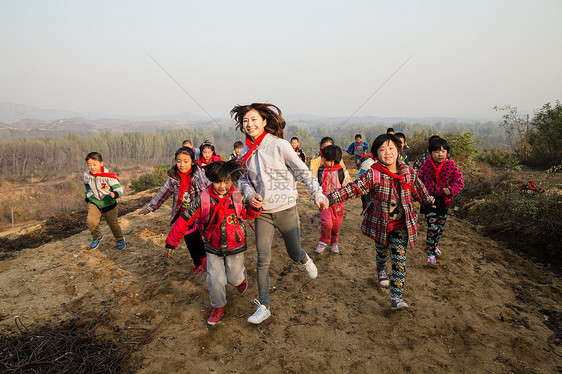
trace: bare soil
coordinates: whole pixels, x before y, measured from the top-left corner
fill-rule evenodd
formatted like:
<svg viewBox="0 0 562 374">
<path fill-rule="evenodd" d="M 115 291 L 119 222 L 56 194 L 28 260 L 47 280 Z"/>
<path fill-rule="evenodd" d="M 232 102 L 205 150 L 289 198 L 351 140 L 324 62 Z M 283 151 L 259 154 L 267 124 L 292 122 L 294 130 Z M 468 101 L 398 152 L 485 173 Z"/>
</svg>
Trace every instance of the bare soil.
<svg viewBox="0 0 562 374">
<path fill-rule="evenodd" d="M 310 280 L 299 265 L 289 260 L 280 237 L 274 238 L 271 278 L 271 317 L 260 325 L 251 325 L 245 320 L 256 310 L 252 300 L 257 297 L 255 244 L 253 232 L 248 228 L 249 248 L 245 255 L 250 284 L 246 293 L 239 295 L 233 286 L 227 289 L 228 302 L 222 322 L 212 328 L 206 322 L 210 308 L 205 274 L 192 274 L 192 263 L 186 248 L 182 246 L 171 260 L 162 257 L 165 236 L 169 229 L 170 208 L 166 206 L 144 217 L 132 211 L 120 217 L 127 241 L 127 249 L 118 251 L 106 225 L 102 224 L 105 238 L 96 250 L 87 250 L 91 237 L 80 214 L 56 218 L 40 226 L 39 242 L 29 238 L 15 243 L 13 235 L 1 239 L 2 258 L 0 264 L 0 334 L 5 335 L 15 331 L 15 316 L 30 328 L 77 319 L 87 322 L 102 314 L 113 327 L 148 329 L 153 338 L 133 354 L 132 362 L 138 363 L 138 373 L 186 373 L 205 372 L 228 373 L 306 373 L 310 372 L 355 373 L 389 372 L 394 373 L 553 373 L 562 371 L 561 323 L 562 314 L 561 279 L 541 266 L 518 256 L 501 244 L 483 236 L 479 228 L 451 214 L 440 247 L 443 253 L 436 268 L 427 266 L 423 250 L 426 226 L 421 216 L 418 243 L 408 254 L 408 271 L 404 296 L 411 309 L 397 312 L 390 312 L 389 290 L 379 287 L 375 273 L 374 243 L 360 234 L 360 199 L 348 202 L 340 242 L 341 254 L 317 254 L 313 252 L 318 240 L 320 221 L 317 210 L 301 187 L 299 206 L 303 246 L 318 266 L 319 278 Z M 129 199 L 145 198 L 134 209 L 140 208 L 152 195 L 152 191 L 124 198 L 121 212 Z"/>
</svg>

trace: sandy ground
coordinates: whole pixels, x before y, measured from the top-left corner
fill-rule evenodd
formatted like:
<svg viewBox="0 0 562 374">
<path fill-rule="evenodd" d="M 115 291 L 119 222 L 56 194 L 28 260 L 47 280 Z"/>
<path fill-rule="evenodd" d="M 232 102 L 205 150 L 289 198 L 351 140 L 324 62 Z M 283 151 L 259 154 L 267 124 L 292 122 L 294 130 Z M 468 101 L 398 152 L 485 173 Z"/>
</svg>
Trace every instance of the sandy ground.
<svg viewBox="0 0 562 374">
<path fill-rule="evenodd" d="M 122 327 L 138 327 L 150 329 L 154 338 L 133 355 L 142 364 L 139 373 L 187 373 L 204 372 L 227 373 L 303 373 L 316 372 L 339 373 L 407 372 L 468 373 L 552 373 L 562 371 L 562 354 L 560 324 L 562 317 L 561 280 L 542 267 L 519 257 L 502 245 L 480 235 L 478 228 L 451 215 L 440 246 L 443 252 L 437 267 L 427 267 L 424 253 L 425 223 L 420 221 L 420 235 L 417 246 L 408 252 L 408 271 L 404 297 L 410 306 L 410 310 L 394 312 L 389 311 L 389 291 L 380 287 L 376 281 L 373 242 L 360 234 L 360 199 L 348 202 L 340 242 L 341 254 L 313 253 L 318 239 L 320 220 L 315 207 L 301 189 L 299 206 L 303 246 L 315 261 L 319 271 L 318 279 L 310 280 L 300 266 L 290 261 L 278 236 L 274 240 L 271 280 L 272 317 L 260 325 L 251 325 L 245 319 L 255 311 L 253 301 L 257 294 L 255 271 L 256 258 L 253 232 L 248 228 L 249 248 L 245 255 L 250 287 L 240 296 L 232 286 L 227 289 L 228 302 L 222 322 L 211 328 L 206 321 L 210 308 L 205 273 L 193 275 L 191 259 L 183 244 L 171 260 L 164 261 L 162 250 L 168 227 L 170 209 L 166 206 L 145 217 L 132 212 L 120 218 L 128 243 L 126 251 L 118 251 L 106 225 L 102 228 L 106 236 L 97 250 L 87 250 L 91 234 L 86 230 L 74 236 L 36 248 L 23 250 L 17 256 L 0 261 L 0 334 L 15 330 L 14 317 L 20 315 L 22 322 L 31 327 L 74 318 L 87 320 L 107 311 L 111 324 Z"/>
</svg>

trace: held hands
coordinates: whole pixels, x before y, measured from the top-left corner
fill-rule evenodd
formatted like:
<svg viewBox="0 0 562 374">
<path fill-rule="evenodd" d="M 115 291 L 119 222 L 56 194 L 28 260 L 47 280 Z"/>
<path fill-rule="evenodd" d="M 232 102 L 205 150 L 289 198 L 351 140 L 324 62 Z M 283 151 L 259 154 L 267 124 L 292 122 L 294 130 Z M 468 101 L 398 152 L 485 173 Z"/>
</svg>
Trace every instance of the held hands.
<svg viewBox="0 0 562 374">
<path fill-rule="evenodd" d="M 428 199 L 429 201 L 430 206 L 431 204 L 431 208 L 436 208 L 435 201 L 435 197 L 430 195 Z"/>
<path fill-rule="evenodd" d="M 325 210 L 329 208 L 329 203 L 328 198 L 324 195 L 322 194 L 314 200 L 319 209 L 321 210 Z"/>
<path fill-rule="evenodd" d="M 252 198 L 250 201 L 250 206 L 256 209 L 260 209 L 262 207 L 263 203 L 263 199 L 260 195 L 256 193 Z"/>
</svg>

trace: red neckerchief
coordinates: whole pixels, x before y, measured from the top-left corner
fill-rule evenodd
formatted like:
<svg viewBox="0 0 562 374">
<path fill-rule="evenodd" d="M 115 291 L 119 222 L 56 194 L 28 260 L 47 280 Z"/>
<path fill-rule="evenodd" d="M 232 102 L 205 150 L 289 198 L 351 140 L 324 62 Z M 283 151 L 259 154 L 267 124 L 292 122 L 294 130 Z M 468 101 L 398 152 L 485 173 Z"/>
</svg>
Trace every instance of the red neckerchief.
<svg viewBox="0 0 562 374">
<path fill-rule="evenodd" d="M 176 208 L 180 205 L 182 204 L 184 194 L 187 189 L 188 193 L 190 190 L 192 169 L 191 168 L 188 172 L 184 173 L 182 173 L 178 170 L 177 169 L 177 173 L 180 178 L 180 182 L 178 196 L 178 200 L 176 204 Z"/>
<path fill-rule="evenodd" d="M 395 179 L 398 179 L 406 189 L 408 189 L 415 193 L 416 192 L 415 188 L 411 185 L 405 182 L 404 178 L 403 177 L 392 172 L 387 168 L 380 163 L 379 162 L 375 162 L 372 166 L 372 168 L 377 170 Z"/>
<path fill-rule="evenodd" d="M 230 198 L 233 192 L 233 188 L 231 188 L 229 192 L 223 197 L 219 197 L 212 184 L 209 188 L 210 195 L 216 198 L 218 202 L 215 206 L 215 208 L 211 214 L 210 213 L 209 225 L 211 225 L 215 216 L 217 216 L 216 225 L 220 226 L 225 217 L 227 208 L 230 204 Z M 211 229 L 211 233 L 214 229 L 209 226 L 209 229 Z"/>
<path fill-rule="evenodd" d="M 267 134 L 267 132 L 265 131 L 252 143 L 251 139 L 247 136 L 246 135 L 245 143 L 249 148 L 249 149 L 242 157 L 241 165 L 244 165 L 248 160 L 251 156 L 256 148 Z"/>
<path fill-rule="evenodd" d="M 442 181 L 440 178 L 440 172 L 442 169 L 446 161 L 446 160 L 442 162 L 441 163 L 439 166 L 436 166 L 432 157 L 430 159 L 432 165 L 435 169 L 435 177 L 436 181 L 440 187 L 440 188 L 444 189 Z"/>
<path fill-rule="evenodd" d="M 361 162 L 362 162 L 366 160 L 368 158 L 374 159 L 373 155 L 369 154 L 365 154 L 360 158 Z"/>
<path fill-rule="evenodd" d="M 293 147 L 293 148 L 296 153 L 299 149 L 298 145 L 297 147 Z"/>
<path fill-rule="evenodd" d="M 363 142 L 364 141 L 357 142 L 356 140 L 355 144 L 356 142 L 355 147 L 356 150 Z"/>
<path fill-rule="evenodd" d="M 327 169 L 325 168 L 323 172 L 322 179 L 322 189 L 326 188 L 325 187 L 325 184 L 327 180 L 327 176 L 329 172 L 338 170 L 342 168 L 340 164 L 334 164 L 333 166 Z"/>
<path fill-rule="evenodd" d="M 205 161 L 202 156 L 197 160 L 198 164 L 201 168 L 208 165 L 213 161 L 213 157 L 210 158 L 209 161 Z"/>
<path fill-rule="evenodd" d="M 117 179 L 119 182 L 119 179 L 116 173 L 105 172 L 105 170 L 103 166 L 102 166 L 99 173 L 95 174 L 91 174 L 90 172 L 91 175 L 96 176 L 107 177 Z"/>
</svg>

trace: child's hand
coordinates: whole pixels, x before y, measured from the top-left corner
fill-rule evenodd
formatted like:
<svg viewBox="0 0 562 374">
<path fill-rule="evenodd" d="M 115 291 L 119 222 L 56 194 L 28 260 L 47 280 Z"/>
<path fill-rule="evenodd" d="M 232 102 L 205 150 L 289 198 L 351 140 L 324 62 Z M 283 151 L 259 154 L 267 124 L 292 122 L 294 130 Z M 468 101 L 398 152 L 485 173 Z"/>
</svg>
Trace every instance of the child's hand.
<svg viewBox="0 0 562 374">
<path fill-rule="evenodd" d="M 145 207 L 141 209 L 138 213 L 140 215 L 145 215 L 151 212 Z"/>
<path fill-rule="evenodd" d="M 169 258 L 174 254 L 175 249 L 173 248 L 165 248 L 164 255 L 164 257 Z"/>
<path fill-rule="evenodd" d="M 451 193 L 450 189 L 446 187 L 443 188 L 443 193 L 446 195 L 450 195 Z"/>
<path fill-rule="evenodd" d="M 326 196 L 322 194 L 317 198 L 316 197 L 315 202 L 317 206 L 320 210 L 324 210 L 328 209 L 329 205 L 329 202 Z"/>
<path fill-rule="evenodd" d="M 112 198 L 115 198 L 115 194 L 112 190 L 109 194 Z"/>
<path fill-rule="evenodd" d="M 252 198 L 250 201 L 250 205 L 254 208 L 257 209 L 261 208 L 263 203 L 263 199 L 260 195 L 256 193 Z"/>
<path fill-rule="evenodd" d="M 431 208 L 436 208 L 435 201 L 435 197 L 433 196 L 429 196 L 429 203 L 431 206 Z"/>
</svg>

